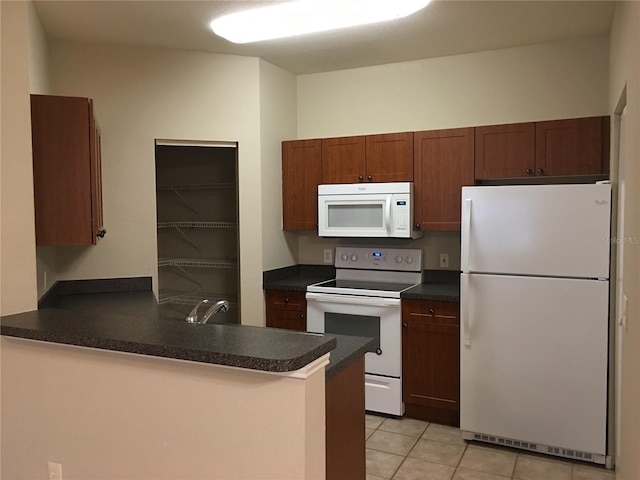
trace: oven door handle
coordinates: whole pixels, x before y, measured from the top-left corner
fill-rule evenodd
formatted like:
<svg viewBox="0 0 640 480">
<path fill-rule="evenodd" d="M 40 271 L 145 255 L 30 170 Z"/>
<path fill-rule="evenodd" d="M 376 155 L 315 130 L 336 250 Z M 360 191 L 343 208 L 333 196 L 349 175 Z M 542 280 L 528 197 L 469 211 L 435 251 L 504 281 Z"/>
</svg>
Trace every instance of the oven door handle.
<svg viewBox="0 0 640 480">
<path fill-rule="evenodd" d="M 306 296 L 307 301 L 315 301 L 321 303 L 326 303 L 345 304 L 369 306 L 394 307 L 399 306 L 402 300 L 395 298 L 386 298 L 366 297 L 347 295 L 336 295 L 310 292 L 306 292 Z"/>
</svg>

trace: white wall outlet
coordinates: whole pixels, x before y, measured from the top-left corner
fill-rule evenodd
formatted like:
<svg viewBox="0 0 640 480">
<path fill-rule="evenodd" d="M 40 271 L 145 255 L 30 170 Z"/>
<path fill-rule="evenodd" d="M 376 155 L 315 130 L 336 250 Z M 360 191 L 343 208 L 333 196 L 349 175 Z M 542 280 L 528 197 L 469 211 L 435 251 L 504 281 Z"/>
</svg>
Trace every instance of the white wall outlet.
<svg viewBox="0 0 640 480">
<path fill-rule="evenodd" d="M 440 261 L 439 263 L 441 268 L 448 268 L 449 266 L 449 254 L 445 253 L 441 253 L 440 256 Z"/>
<path fill-rule="evenodd" d="M 62 480 L 62 467 L 60 463 L 48 462 L 48 480 Z"/>
<path fill-rule="evenodd" d="M 325 264 L 333 264 L 333 249 L 324 249 L 324 255 L 323 260 Z"/>
</svg>

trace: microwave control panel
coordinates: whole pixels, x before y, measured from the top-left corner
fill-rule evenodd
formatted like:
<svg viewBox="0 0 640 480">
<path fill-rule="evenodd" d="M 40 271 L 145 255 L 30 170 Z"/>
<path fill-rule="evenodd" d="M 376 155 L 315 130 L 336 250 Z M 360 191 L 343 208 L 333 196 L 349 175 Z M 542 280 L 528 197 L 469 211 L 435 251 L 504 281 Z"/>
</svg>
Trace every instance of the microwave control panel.
<svg viewBox="0 0 640 480">
<path fill-rule="evenodd" d="M 405 249 L 389 248 L 367 247 L 336 247 L 335 264 L 336 268 L 364 269 L 371 270 L 419 271 L 422 271 L 422 249 Z"/>
<path fill-rule="evenodd" d="M 410 227 L 409 222 L 411 213 L 409 209 L 409 202 L 406 200 L 395 200 L 393 206 L 394 210 L 395 228 L 398 230 L 406 230 Z"/>
</svg>

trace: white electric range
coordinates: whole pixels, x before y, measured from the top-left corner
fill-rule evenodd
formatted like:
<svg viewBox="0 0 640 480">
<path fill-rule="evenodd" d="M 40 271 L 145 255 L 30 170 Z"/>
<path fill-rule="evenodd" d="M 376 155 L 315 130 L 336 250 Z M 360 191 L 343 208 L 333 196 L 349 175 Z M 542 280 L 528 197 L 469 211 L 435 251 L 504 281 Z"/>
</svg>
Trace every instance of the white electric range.
<svg viewBox="0 0 640 480">
<path fill-rule="evenodd" d="M 365 408 L 369 411 L 401 416 L 405 412 L 402 400 L 402 360 L 401 293 L 422 282 L 422 251 L 418 249 L 405 249 L 366 247 L 337 247 L 335 256 L 336 278 L 307 287 L 307 328 L 308 332 L 341 334 L 376 338 L 378 342 L 377 351 L 365 354 Z"/>
</svg>

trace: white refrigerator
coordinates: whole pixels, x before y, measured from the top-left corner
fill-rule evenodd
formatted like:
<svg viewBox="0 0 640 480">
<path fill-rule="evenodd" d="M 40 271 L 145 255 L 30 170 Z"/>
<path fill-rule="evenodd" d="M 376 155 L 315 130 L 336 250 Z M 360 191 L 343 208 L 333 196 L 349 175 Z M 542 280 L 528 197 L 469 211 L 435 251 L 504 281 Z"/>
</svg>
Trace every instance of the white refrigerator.
<svg viewBox="0 0 640 480">
<path fill-rule="evenodd" d="M 611 186 L 606 183 L 600 184 L 496 186 L 463 187 L 462 193 L 461 286 L 460 427 L 465 438 L 488 442 L 598 463 L 605 463 L 607 439 L 607 395 Z"/>
</svg>

